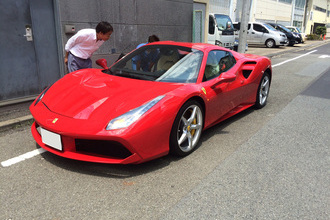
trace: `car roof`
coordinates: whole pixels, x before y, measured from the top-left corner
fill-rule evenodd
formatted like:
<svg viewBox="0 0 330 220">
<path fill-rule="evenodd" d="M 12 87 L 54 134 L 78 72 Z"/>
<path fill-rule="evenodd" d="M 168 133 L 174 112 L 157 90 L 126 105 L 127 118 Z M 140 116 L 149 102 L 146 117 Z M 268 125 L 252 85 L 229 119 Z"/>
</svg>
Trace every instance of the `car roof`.
<svg viewBox="0 0 330 220">
<path fill-rule="evenodd" d="M 187 47 L 199 50 L 203 50 L 202 51 L 210 49 L 210 48 L 219 49 L 220 47 L 216 45 L 205 43 L 197 43 L 185 42 L 167 41 L 160 41 L 156 42 L 150 43 L 150 45 L 169 45 L 178 46 Z M 230 51 L 228 49 L 224 48 L 220 48 L 226 51 Z"/>
<path fill-rule="evenodd" d="M 167 41 L 156 41 L 158 42 L 149 43 L 144 46 L 153 45 L 169 45 L 186 47 L 202 51 L 205 53 L 206 53 L 212 50 L 220 50 L 227 51 L 231 53 L 238 59 L 240 59 L 244 57 L 244 55 L 232 50 L 222 47 L 213 44 L 203 43 L 197 43 L 185 42 Z"/>
</svg>

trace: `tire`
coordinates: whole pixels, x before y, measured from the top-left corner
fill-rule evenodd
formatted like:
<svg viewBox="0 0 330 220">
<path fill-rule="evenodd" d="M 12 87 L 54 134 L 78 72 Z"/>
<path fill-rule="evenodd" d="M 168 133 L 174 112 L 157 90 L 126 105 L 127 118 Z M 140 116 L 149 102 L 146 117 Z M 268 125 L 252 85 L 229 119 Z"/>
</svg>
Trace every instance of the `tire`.
<svg viewBox="0 0 330 220">
<path fill-rule="evenodd" d="M 171 154 L 182 157 L 188 155 L 194 151 L 199 142 L 203 128 L 204 122 L 204 117 L 203 110 L 201 106 L 198 102 L 194 100 L 190 100 L 183 105 L 179 111 L 177 115 L 173 124 L 170 136 L 170 150 Z"/>
<path fill-rule="evenodd" d="M 269 94 L 271 80 L 270 75 L 268 72 L 265 72 L 259 84 L 258 90 L 257 93 L 256 101 L 255 106 L 258 109 L 260 109 L 264 107 L 267 103 L 267 101 Z"/>
<path fill-rule="evenodd" d="M 294 46 L 295 42 L 296 41 L 290 41 L 288 44 L 288 46 Z"/>
<path fill-rule="evenodd" d="M 276 42 L 272 39 L 268 39 L 265 44 L 267 48 L 272 48 L 276 46 L 275 43 Z"/>
</svg>

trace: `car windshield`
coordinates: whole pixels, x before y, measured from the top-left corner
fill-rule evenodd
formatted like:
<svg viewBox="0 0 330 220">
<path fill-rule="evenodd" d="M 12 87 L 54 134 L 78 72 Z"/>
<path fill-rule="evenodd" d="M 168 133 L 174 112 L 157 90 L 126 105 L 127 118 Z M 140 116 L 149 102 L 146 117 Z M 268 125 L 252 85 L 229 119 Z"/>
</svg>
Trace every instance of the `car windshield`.
<svg viewBox="0 0 330 220">
<path fill-rule="evenodd" d="M 217 14 L 213 15 L 215 16 L 217 24 L 219 30 L 228 30 L 233 31 L 233 25 L 231 20 L 229 16 L 225 15 Z"/>
<path fill-rule="evenodd" d="M 272 26 L 268 24 L 264 24 L 264 26 L 266 26 L 269 30 L 276 31 L 276 29 Z"/>
<path fill-rule="evenodd" d="M 203 55 L 203 52 L 192 48 L 169 45 L 146 45 L 137 49 L 123 58 L 107 71 L 108 74 L 137 79 L 146 80 L 166 82 L 185 83 L 196 83 Z"/>
<path fill-rule="evenodd" d="M 301 31 L 297 26 L 296 29 L 298 32 L 299 33 L 301 33 Z"/>
<path fill-rule="evenodd" d="M 292 32 L 296 32 L 296 30 L 292 27 L 286 27 Z"/>
<path fill-rule="evenodd" d="M 286 31 L 287 32 L 291 32 L 289 29 L 282 25 L 277 25 Z"/>
</svg>

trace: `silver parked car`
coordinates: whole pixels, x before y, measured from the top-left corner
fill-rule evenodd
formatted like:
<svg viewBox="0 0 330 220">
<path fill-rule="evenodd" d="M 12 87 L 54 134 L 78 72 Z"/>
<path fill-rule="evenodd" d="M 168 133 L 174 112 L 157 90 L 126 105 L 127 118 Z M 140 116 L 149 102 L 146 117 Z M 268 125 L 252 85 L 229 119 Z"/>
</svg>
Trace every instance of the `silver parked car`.
<svg viewBox="0 0 330 220">
<path fill-rule="evenodd" d="M 265 45 L 269 48 L 273 47 L 282 46 L 286 45 L 288 43 L 287 38 L 285 34 L 279 31 L 278 31 L 270 25 L 258 22 L 249 22 L 248 26 L 247 43 L 250 45 Z M 234 23 L 234 25 L 235 29 L 239 30 L 239 23 Z"/>
</svg>

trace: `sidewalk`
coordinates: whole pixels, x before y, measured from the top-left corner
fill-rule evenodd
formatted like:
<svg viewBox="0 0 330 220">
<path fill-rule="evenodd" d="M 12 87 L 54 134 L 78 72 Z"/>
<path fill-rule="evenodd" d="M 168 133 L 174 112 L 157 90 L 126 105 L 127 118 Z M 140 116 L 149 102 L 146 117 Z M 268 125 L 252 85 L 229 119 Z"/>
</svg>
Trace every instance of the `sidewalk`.
<svg viewBox="0 0 330 220">
<path fill-rule="evenodd" d="M 289 52 L 293 52 L 303 50 L 310 49 L 308 48 L 314 47 L 330 42 L 330 39 L 326 39 L 328 40 L 318 41 L 307 41 L 302 44 L 296 44 L 293 46 L 283 46 L 276 48 L 266 48 L 264 45 L 256 46 L 249 45 L 248 51 L 246 53 L 250 54 L 254 54 L 264 56 L 271 58 L 275 56 L 282 55 Z"/>
<path fill-rule="evenodd" d="M 29 107 L 32 103 L 32 101 L 27 101 L 25 102 L 0 106 L 0 132 L 6 130 L 8 130 L 16 126 L 20 126 L 24 124 L 32 122 L 33 118 L 31 114 L 30 115 Z"/>
<path fill-rule="evenodd" d="M 29 106 L 32 104 L 33 100 L 28 100 L 21 103 L 12 103 L 8 102 L 8 104 L 4 103 L 0 103 L 0 131 L 11 129 L 11 128 L 32 122 L 33 118 L 29 110 Z M 330 39 L 323 41 L 307 41 L 303 44 L 296 44 L 292 47 L 289 46 L 276 48 L 267 48 L 264 46 L 249 46 L 248 51 L 245 53 L 260 55 L 269 57 L 269 58 L 280 55 L 290 52 L 304 50 L 330 42 Z"/>
</svg>

